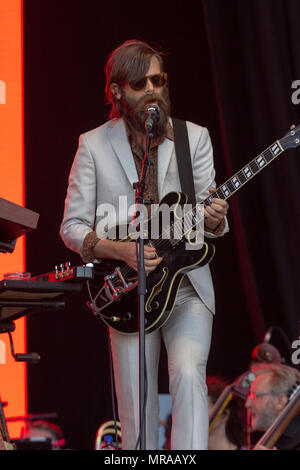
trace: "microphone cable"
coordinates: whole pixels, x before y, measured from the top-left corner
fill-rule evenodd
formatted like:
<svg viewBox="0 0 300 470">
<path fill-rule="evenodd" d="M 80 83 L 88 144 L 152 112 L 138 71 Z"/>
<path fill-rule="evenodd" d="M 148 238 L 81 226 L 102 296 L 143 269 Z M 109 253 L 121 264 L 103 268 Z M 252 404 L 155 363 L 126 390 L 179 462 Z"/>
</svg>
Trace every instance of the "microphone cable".
<svg viewBox="0 0 300 470">
<path fill-rule="evenodd" d="M 142 413 L 141 424 L 141 428 L 136 442 L 135 449 L 133 450 L 137 450 L 141 440 L 141 431 L 143 428 L 145 421 L 146 412 L 146 408 L 148 393 L 147 369 L 146 358 L 146 353 L 144 356 L 144 366 L 145 364 L 144 373 L 144 396 Z M 136 238 L 135 242 L 137 263 L 139 259 L 138 243 L 138 240 Z"/>
<path fill-rule="evenodd" d="M 146 408 L 148 392 L 147 374 L 146 359 L 145 357 L 145 386 L 144 401 L 142 413 L 141 425 L 141 429 L 143 428 L 145 420 L 146 412 Z M 138 447 L 140 443 L 141 439 L 141 430 L 140 430 L 134 450 L 138 450 Z"/>
<path fill-rule="evenodd" d="M 114 422 L 116 445 L 118 451 L 119 449 L 118 431 L 117 424 L 116 402 L 115 400 L 115 385 L 114 374 L 113 365 L 112 352 L 111 341 L 108 327 L 107 330 L 108 340 L 109 354 L 110 374 L 111 393 L 111 397 L 113 413 L 113 420 Z"/>
<path fill-rule="evenodd" d="M 107 327 L 108 349 L 109 347 L 109 361 L 110 375 L 111 401 L 112 405 L 113 417 L 115 433 L 115 440 L 117 449 L 119 449 L 118 431 L 117 426 L 117 415 L 116 411 L 115 392 L 115 384 L 113 366 L 112 351 L 110 334 L 109 333 L 109 327 Z M 89 281 L 86 282 L 86 283 L 89 296 L 92 303 L 93 299 L 91 293 L 91 291 Z M 109 319 L 111 318 L 104 316 L 106 315 L 98 314 L 101 317 L 105 319 Z"/>
<path fill-rule="evenodd" d="M 116 398 L 115 400 L 116 392 L 113 365 L 112 349 L 111 344 L 111 340 L 109 332 L 109 327 L 107 327 L 107 331 L 109 354 L 110 381 L 111 389 L 111 399 L 113 415 L 114 427 L 115 428 L 116 444 L 117 449 L 119 450 L 118 432 L 117 425 Z M 144 404 L 142 413 L 141 428 L 143 425 L 145 420 L 146 408 L 148 392 L 147 375 L 146 355 L 145 358 L 145 383 Z M 137 449 L 140 443 L 141 435 L 141 431 L 138 436 L 134 450 L 138 450 Z M 88 291 L 90 295 L 90 298 L 92 298 L 90 288 L 87 280 Z M 136 240 L 136 254 L 138 260 L 138 245 Z M 121 430 L 122 433 L 122 427 Z"/>
</svg>

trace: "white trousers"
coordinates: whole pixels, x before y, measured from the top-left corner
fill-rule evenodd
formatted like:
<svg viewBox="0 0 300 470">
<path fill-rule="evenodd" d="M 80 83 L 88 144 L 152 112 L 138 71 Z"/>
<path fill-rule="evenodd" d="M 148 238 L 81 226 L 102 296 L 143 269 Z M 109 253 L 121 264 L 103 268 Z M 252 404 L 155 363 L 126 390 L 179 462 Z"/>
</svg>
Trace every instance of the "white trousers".
<svg viewBox="0 0 300 470">
<path fill-rule="evenodd" d="M 213 317 L 212 313 L 205 306 L 189 282 L 185 280 L 184 287 L 180 288 L 172 314 L 164 326 L 160 329 L 146 335 L 145 346 L 147 377 L 146 436 L 146 450 L 158 450 L 159 409 L 158 388 L 158 370 L 161 341 L 161 337 L 165 343 L 168 359 L 169 381 L 169 388 L 172 399 L 172 421 L 171 448 L 175 450 L 202 450 L 207 449 L 208 439 L 208 420 L 206 374 L 206 366 L 210 347 Z M 110 328 L 110 335 L 111 341 L 119 416 L 122 433 L 122 448 L 129 450 L 134 449 L 139 435 L 139 335 L 123 335 Z"/>
</svg>

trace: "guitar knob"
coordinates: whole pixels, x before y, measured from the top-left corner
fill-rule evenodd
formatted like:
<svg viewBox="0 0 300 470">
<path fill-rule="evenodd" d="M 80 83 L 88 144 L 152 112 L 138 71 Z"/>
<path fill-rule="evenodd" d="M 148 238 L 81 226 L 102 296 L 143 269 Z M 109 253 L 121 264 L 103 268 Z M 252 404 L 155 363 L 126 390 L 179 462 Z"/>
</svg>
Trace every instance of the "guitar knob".
<svg viewBox="0 0 300 470">
<path fill-rule="evenodd" d="M 155 311 L 156 310 L 159 308 L 160 304 L 158 301 L 154 301 L 152 307 Z"/>
</svg>

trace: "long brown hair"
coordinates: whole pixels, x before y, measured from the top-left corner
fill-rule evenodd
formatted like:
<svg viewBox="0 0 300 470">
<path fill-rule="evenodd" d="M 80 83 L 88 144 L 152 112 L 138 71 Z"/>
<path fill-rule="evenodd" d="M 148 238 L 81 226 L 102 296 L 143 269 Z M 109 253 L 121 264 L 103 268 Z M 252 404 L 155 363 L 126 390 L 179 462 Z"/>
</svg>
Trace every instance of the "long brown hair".
<svg viewBox="0 0 300 470">
<path fill-rule="evenodd" d="M 138 40 L 128 40 L 122 44 L 111 53 L 107 62 L 105 70 L 106 76 L 106 84 L 105 91 L 107 103 L 112 107 L 109 115 L 110 119 L 122 117 L 122 109 L 121 104 L 112 93 L 110 88 L 112 83 L 115 83 L 121 86 L 126 82 L 131 82 L 140 80 L 145 76 L 149 68 L 151 59 L 154 55 L 158 59 L 160 66 L 161 72 L 163 72 L 163 66 L 162 53 L 154 49 L 146 43 Z"/>
</svg>

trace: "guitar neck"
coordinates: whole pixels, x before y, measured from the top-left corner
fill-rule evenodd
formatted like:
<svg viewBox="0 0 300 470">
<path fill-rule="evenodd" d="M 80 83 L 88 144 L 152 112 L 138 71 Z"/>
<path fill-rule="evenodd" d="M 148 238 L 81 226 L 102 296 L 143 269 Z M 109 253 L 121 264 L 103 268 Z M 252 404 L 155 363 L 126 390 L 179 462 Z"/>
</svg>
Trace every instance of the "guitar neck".
<svg viewBox="0 0 300 470">
<path fill-rule="evenodd" d="M 277 157 L 289 148 L 295 148 L 300 146 L 300 126 L 291 126 L 291 131 L 287 133 L 284 137 L 276 141 L 246 165 L 219 187 L 208 197 L 185 212 L 183 217 L 177 219 L 164 233 L 171 233 L 174 239 L 179 243 L 189 232 L 192 229 L 200 226 L 203 221 L 203 213 L 202 206 L 206 207 L 212 204 L 213 198 L 226 200 L 235 193 L 263 169 L 267 166 Z M 185 233 L 182 234 L 182 226 L 184 226 Z"/>
<path fill-rule="evenodd" d="M 285 151 L 284 150 L 279 140 L 278 140 L 260 154 L 240 170 L 223 184 L 216 189 L 216 191 L 203 201 L 204 206 L 210 205 L 213 198 L 217 198 L 225 200 L 235 193 L 278 156 Z"/>
<path fill-rule="evenodd" d="M 201 204 L 205 207 L 212 204 L 212 199 L 215 198 L 226 200 L 235 193 L 277 157 L 285 151 L 285 150 L 281 144 L 281 141 L 278 140 L 260 154 L 241 169 L 234 175 L 214 191 L 210 196 L 203 200 Z M 190 227 L 194 227 L 201 223 L 203 217 L 203 213 L 198 204 L 186 213 L 184 217 L 188 220 Z"/>
</svg>

